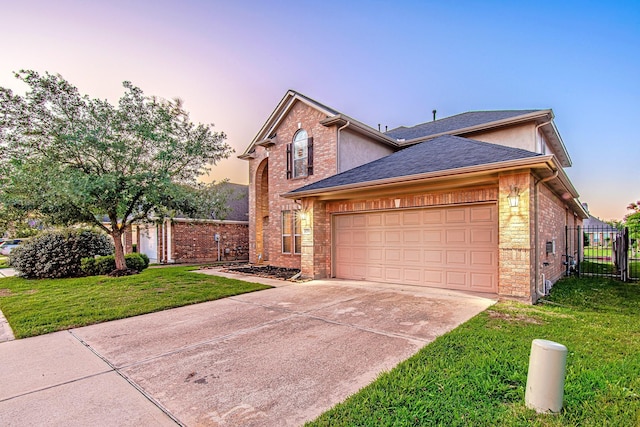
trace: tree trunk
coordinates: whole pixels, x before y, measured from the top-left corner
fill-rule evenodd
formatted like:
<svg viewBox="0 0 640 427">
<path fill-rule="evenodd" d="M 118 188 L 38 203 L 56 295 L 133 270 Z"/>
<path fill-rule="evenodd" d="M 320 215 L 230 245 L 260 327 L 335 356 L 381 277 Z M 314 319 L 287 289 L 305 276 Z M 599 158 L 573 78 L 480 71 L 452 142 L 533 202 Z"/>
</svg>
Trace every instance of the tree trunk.
<svg viewBox="0 0 640 427">
<path fill-rule="evenodd" d="M 127 268 L 126 265 L 125 256 L 121 238 L 123 233 L 117 228 L 111 231 L 111 236 L 114 241 L 116 270 L 124 270 Z"/>
</svg>

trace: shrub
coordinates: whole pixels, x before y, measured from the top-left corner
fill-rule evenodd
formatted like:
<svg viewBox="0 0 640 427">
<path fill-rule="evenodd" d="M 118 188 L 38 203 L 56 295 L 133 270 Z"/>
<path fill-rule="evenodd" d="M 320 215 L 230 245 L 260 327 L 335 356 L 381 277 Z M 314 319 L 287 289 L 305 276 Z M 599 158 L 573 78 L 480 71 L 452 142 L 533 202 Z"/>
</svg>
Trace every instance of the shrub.
<svg viewBox="0 0 640 427">
<path fill-rule="evenodd" d="M 148 267 L 150 263 L 150 259 L 149 258 L 146 254 L 141 253 L 137 254 L 143 259 L 144 263 L 144 268 L 146 268 Z"/>
<path fill-rule="evenodd" d="M 116 270 L 115 257 L 114 255 L 109 255 L 107 256 L 102 256 L 95 258 L 87 258 L 82 260 L 82 271 L 86 276 L 99 275 L 105 275 L 110 274 Z M 134 270 L 138 272 L 144 270 L 148 265 L 148 259 L 145 261 L 144 257 L 137 253 L 125 254 L 125 260 L 127 269 Z"/>
<path fill-rule="evenodd" d="M 74 277 L 82 275 L 81 262 L 83 258 L 99 255 L 107 255 L 113 252 L 113 245 L 111 239 L 106 235 L 90 230 L 62 230 L 64 231 L 48 232 L 32 239 L 13 250 L 10 255 L 10 263 L 18 272 L 21 277 L 30 278 L 55 278 Z"/>
</svg>

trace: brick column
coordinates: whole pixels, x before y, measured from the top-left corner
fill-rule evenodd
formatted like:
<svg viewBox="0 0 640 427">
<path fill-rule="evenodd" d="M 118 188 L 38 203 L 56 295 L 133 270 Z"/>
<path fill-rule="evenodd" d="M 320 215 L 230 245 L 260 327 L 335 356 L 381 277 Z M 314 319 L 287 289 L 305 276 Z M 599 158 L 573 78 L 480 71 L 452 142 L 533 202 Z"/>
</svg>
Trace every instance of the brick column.
<svg viewBox="0 0 640 427">
<path fill-rule="evenodd" d="M 499 210 L 499 274 L 498 293 L 504 296 L 522 299 L 533 303 L 534 270 L 532 249 L 534 240 L 533 235 L 533 178 L 529 172 L 509 174 L 501 174 L 499 178 L 498 206 Z M 519 203 L 517 207 L 511 207 L 508 198 L 513 186 L 519 187 Z"/>
<path fill-rule="evenodd" d="M 328 261 L 330 257 L 330 247 L 331 243 L 329 237 L 330 227 L 325 204 L 326 203 L 312 199 L 303 200 L 302 239 L 301 270 L 302 276 L 307 278 L 318 279 L 328 277 Z"/>
</svg>

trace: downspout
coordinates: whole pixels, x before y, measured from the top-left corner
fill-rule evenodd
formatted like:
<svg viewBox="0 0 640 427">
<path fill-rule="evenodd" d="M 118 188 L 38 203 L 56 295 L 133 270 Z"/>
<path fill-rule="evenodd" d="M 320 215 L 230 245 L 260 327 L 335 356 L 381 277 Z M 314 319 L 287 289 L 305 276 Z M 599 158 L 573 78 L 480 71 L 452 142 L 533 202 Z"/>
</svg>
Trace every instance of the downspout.
<svg viewBox="0 0 640 427">
<path fill-rule="evenodd" d="M 539 232 L 538 209 L 539 211 L 538 202 L 539 198 L 538 194 L 539 190 L 539 184 L 552 180 L 558 176 L 559 171 L 555 170 L 551 176 L 538 180 L 534 182 L 534 228 L 535 226 L 534 235 L 534 252 L 535 274 L 535 289 L 538 296 L 542 297 L 546 296 L 546 286 L 543 282 L 543 292 L 540 292 L 539 281 L 539 272 L 540 268 L 539 263 L 539 240 L 538 236 Z"/>
<path fill-rule="evenodd" d="M 350 126 L 350 121 L 347 121 L 347 123 L 341 127 L 337 129 L 337 148 L 336 146 L 337 153 L 336 164 L 337 168 L 336 172 L 339 173 L 341 172 L 340 167 L 340 132 Z"/>
<path fill-rule="evenodd" d="M 552 123 L 552 120 L 547 120 L 549 121 L 540 124 L 535 127 L 534 133 L 534 137 L 537 139 L 539 129 L 544 126 L 548 125 L 548 124 Z M 544 138 L 542 136 L 542 142 L 544 142 Z M 540 154 L 546 154 L 541 152 L 543 151 L 543 150 L 542 149 Z"/>
</svg>

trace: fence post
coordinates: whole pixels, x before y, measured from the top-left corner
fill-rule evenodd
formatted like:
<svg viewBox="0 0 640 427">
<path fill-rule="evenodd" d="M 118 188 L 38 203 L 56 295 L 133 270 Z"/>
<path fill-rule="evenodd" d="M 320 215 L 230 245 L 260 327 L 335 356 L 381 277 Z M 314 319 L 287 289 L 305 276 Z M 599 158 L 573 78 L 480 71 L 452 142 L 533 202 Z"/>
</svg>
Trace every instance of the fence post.
<svg viewBox="0 0 640 427">
<path fill-rule="evenodd" d="M 581 262 L 583 258 L 584 254 L 584 236 L 582 232 L 581 231 L 581 227 L 577 225 L 577 252 L 576 269 L 576 273 L 577 277 L 580 277 L 580 274 Z"/>
</svg>

